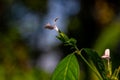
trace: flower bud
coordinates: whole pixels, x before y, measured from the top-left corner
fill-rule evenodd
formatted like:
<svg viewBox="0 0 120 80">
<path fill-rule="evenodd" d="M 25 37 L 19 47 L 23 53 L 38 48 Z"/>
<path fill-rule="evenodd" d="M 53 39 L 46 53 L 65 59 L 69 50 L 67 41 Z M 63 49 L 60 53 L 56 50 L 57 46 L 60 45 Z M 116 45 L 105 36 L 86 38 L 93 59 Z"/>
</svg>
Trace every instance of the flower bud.
<svg viewBox="0 0 120 80">
<path fill-rule="evenodd" d="M 100 58 L 109 59 L 110 59 L 110 49 L 106 49 L 104 55 Z"/>
</svg>

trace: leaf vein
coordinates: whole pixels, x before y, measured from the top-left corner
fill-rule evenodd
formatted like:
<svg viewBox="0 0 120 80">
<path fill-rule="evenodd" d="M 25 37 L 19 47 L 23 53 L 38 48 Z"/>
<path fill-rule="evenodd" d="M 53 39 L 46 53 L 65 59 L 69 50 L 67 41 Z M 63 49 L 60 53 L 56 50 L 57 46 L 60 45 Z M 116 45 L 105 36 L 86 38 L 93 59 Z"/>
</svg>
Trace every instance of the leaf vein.
<svg viewBox="0 0 120 80">
<path fill-rule="evenodd" d="M 64 75 L 64 80 L 66 80 L 66 77 L 65 77 L 67 74 L 68 69 L 70 61 L 72 57 L 71 55 L 70 58 L 69 58 L 67 63 L 66 66 Z M 72 53 L 72 55 L 73 55 L 73 54 Z"/>
</svg>

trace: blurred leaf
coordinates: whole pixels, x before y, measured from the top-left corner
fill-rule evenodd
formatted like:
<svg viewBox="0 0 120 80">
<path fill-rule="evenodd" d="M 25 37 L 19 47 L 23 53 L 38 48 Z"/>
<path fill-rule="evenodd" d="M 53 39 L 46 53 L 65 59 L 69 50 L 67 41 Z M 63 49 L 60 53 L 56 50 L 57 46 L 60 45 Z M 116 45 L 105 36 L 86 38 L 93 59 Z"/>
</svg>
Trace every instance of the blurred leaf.
<svg viewBox="0 0 120 80">
<path fill-rule="evenodd" d="M 22 75 L 14 75 L 12 80 L 26 80 L 24 76 Z"/>
<path fill-rule="evenodd" d="M 119 41 L 120 37 L 120 23 L 119 22 L 115 22 L 113 23 L 103 31 L 99 38 L 98 38 L 94 47 L 96 51 L 98 51 L 100 55 L 102 55 L 104 51 L 104 49 L 108 48 L 112 47 L 110 48 L 115 48 L 115 47 Z"/>
<path fill-rule="evenodd" d="M 12 80 L 50 80 L 50 74 L 49 74 L 42 70 L 36 68 L 32 68 L 32 69 L 25 71 L 18 69 L 17 68 L 15 72 L 13 76 L 12 74 Z M 0 78 L 0 80 L 1 80 L 1 79 Z"/>
<path fill-rule="evenodd" d="M 55 70 L 52 77 L 52 80 L 78 80 L 79 76 L 79 65 L 77 60 L 74 54 L 71 54 L 69 55 L 62 60 L 58 65 Z"/>
<path fill-rule="evenodd" d="M 38 68 L 34 68 L 31 73 L 31 75 L 35 76 L 34 77 L 33 80 L 50 80 L 50 73 L 46 72 L 43 70 Z"/>
<path fill-rule="evenodd" d="M 0 65 L 0 80 L 5 80 L 5 71 L 4 67 Z"/>
<path fill-rule="evenodd" d="M 90 58 L 98 71 L 103 79 L 103 80 L 107 80 L 106 75 L 105 65 L 104 65 L 103 61 L 99 55 L 98 54 L 98 53 L 90 49 L 86 48 L 82 49 L 84 50 L 88 57 L 89 58 Z"/>
</svg>

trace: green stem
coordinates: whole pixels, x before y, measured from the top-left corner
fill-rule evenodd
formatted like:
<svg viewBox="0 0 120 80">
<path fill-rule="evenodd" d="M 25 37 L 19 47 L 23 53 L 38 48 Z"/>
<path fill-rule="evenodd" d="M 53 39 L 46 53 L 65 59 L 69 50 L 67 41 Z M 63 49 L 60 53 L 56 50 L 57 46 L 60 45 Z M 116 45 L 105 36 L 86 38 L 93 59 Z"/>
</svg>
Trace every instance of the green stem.
<svg viewBox="0 0 120 80">
<path fill-rule="evenodd" d="M 120 65 L 119 68 L 118 68 L 115 76 L 118 77 L 118 75 L 120 71 Z"/>
<path fill-rule="evenodd" d="M 91 69 L 92 70 L 94 71 L 99 78 L 101 80 L 103 80 L 101 76 L 99 74 L 93 67 L 93 65 L 92 67 L 89 63 L 81 54 L 82 48 L 80 51 L 77 51 L 77 54 L 80 55 L 80 56 L 83 60 Z M 76 49 L 78 50 L 78 48 Z"/>
<path fill-rule="evenodd" d="M 75 44 L 74 48 L 75 46 L 76 51 L 80 52 L 79 51 L 79 50 L 77 46 Z"/>
</svg>

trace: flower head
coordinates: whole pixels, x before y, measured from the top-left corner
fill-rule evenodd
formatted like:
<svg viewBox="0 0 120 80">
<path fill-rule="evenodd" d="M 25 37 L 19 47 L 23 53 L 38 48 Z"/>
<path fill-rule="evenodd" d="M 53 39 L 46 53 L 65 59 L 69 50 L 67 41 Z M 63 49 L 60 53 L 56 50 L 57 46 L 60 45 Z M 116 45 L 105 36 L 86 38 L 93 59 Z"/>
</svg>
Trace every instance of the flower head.
<svg viewBox="0 0 120 80">
<path fill-rule="evenodd" d="M 107 69 L 106 67 L 108 74 L 107 72 L 107 77 L 110 77 L 111 75 L 111 70 L 110 57 L 110 49 L 106 49 L 104 54 L 101 58 L 108 60 L 107 61 L 107 65 L 106 63 L 107 67 L 106 65 Z"/>
<path fill-rule="evenodd" d="M 54 29 L 54 26 L 51 26 L 48 22 L 45 26 L 46 29 L 50 29 L 50 30 Z"/>
<path fill-rule="evenodd" d="M 54 21 L 54 25 L 52 25 L 49 23 L 48 22 L 45 26 L 46 29 L 55 30 L 58 32 L 59 30 L 57 26 L 56 27 L 56 22 L 58 19 L 59 18 L 55 18 Z"/>
<path fill-rule="evenodd" d="M 100 58 L 106 59 L 110 59 L 110 49 L 106 49 L 104 55 Z"/>
</svg>

